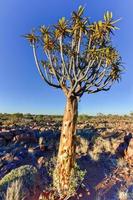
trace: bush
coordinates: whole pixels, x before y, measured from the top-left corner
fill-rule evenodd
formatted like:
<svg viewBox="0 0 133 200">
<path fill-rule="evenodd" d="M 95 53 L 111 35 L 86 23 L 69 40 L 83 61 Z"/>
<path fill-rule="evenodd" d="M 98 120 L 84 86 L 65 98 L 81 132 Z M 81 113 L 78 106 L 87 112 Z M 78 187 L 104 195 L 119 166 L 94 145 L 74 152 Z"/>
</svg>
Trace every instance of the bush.
<svg viewBox="0 0 133 200">
<path fill-rule="evenodd" d="M 71 170 L 70 181 L 69 190 L 67 192 L 67 197 L 66 195 L 65 199 L 68 199 L 75 194 L 78 189 L 81 185 L 83 180 L 86 173 L 86 170 L 84 170 L 84 171 L 80 169 L 80 168 L 77 164 L 76 162 L 74 166 L 75 167 Z M 57 172 L 55 168 L 55 170 L 53 174 L 53 187 L 56 192 L 56 190 L 60 191 L 59 180 L 57 173 L 58 169 L 57 168 Z M 62 196 L 62 194 L 61 192 L 58 194 L 61 198 Z"/>
<path fill-rule="evenodd" d="M 8 186 L 5 198 L 5 200 L 24 200 L 25 192 L 24 194 L 22 182 L 19 178 L 18 180 L 12 182 L 10 186 Z"/>
<path fill-rule="evenodd" d="M 7 191 L 8 186 L 10 187 L 15 181 L 20 180 L 22 181 L 23 189 L 26 190 L 27 190 L 27 194 L 32 192 L 34 195 L 36 185 L 37 183 L 37 179 L 38 175 L 37 170 L 36 168 L 30 165 L 26 165 L 22 166 L 18 168 L 14 169 L 6 175 L 0 180 L 0 196 L 2 199 L 3 200 L 3 195 L 5 195 Z"/>
</svg>

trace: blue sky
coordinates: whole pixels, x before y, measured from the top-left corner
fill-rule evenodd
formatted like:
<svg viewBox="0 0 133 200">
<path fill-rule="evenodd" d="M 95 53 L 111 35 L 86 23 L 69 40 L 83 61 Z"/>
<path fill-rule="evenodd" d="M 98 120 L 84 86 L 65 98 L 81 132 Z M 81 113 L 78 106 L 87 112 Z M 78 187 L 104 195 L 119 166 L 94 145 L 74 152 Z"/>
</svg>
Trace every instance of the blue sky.
<svg viewBox="0 0 133 200">
<path fill-rule="evenodd" d="M 84 95 L 79 104 L 79 113 L 94 114 L 101 112 L 104 113 L 116 113 L 121 114 L 128 113 L 133 110 L 133 55 L 132 51 L 133 45 L 133 28 L 132 24 L 133 14 L 132 10 L 133 6 L 133 0 L 113 0 L 109 1 L 105 0 L 65 0 L 67 1 L 59 0 L 29 0 L 31 1 L 23 0 L 1 0 L 0 3 L 0 112 L 5 112 L 10 113 L 17 112 L 51 114 L 63 114 L 65 103 L 65 98 L 62 92 L 56 89 L 51 88 L 42 81 L 38 73 L 33 58 L 32 51 L 27 42 L 20 36 L 30 31 L 33 27 L 37 27 L 43 24 L 49 25 L 57 22 L 57 20 L 63 16 L 69 17 L 71 12 L 76 9 L 80 5 L 84 5 L 86 8 L 85 15 L 90 16 L 90 20 L 94 21 L 103 17 L 103 13 L 107 10 L 112 11 L 115 19 L 122 17 L 122 19 L 119 23 L 120 30 L 116 32 L 113 42 L 120 52 L 126 69 L 125 73 L 122 78 L 122 80 L 119 84 L 115 84 L 110 91 L 89 95 Z"/>
</svg>

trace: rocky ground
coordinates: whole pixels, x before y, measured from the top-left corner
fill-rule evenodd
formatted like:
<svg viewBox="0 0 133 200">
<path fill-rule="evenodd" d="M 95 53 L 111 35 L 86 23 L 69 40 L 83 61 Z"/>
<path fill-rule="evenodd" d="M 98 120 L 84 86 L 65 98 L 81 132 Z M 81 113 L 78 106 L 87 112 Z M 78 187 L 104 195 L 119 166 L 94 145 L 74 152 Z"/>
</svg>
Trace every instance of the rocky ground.
<svg viewBox="0 0 133 200">
<path fill-rule="evenodd" d="M 81 199 L 86 200 L 98 200 L 102 199 L 107 200 L 125 200 L 123 199 L 132 200 L 133 198 L 133 121 L 125 120 L 121 119 L 117 120 L 110 119 L 98 120 L 94 120 L 78 122 L 78 127 L 76 140 L 77 144 L 76 151 L 76 158 L 80 168 L 87 171 L 83 182 L 74 196 L 69 199 L 72 200 Z M 1 123 L 0 130 L 0 192 L 1 200 L 4 200 L 4 193 L 6 190 L 9 183 L 7 182 L 12 182 L 13 178 L 12 173 L 17 174 L 20 167 L 24 166 L 24 173 L 29 173 L 27 169 L 32 166 L 37 170 L 38 181 L 36 187 L 38 191 L 38 195 L 51 183 L 51 179 L 48 168 L 52 168 L 57 153 L 60 135 L 61 125 L 60 121 L 45 121 L 44 123 L 36 122 L 31 122 L 27 125 L 21 124 L 9 124 Z M 34 200 L 37 193 L 34 195 L 31 186 L 30 192 L 26 200 L 32 199 Z M 52 198 L 48 198 L 52 200 Z"/>
</svg>

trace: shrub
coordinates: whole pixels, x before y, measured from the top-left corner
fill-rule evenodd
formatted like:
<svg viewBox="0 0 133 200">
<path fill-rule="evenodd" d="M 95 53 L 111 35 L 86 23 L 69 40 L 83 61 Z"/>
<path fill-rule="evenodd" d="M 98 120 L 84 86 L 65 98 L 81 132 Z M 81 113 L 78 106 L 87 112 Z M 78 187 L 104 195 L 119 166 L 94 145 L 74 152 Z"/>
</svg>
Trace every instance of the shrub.
<svg viewBox="0 0 133 200">
<path fill-rule="evenodd" d="M 81 170 L 79 166 L 78 166 L 76 162 L 75 165 L 72 170 L 71 173 L 70 178 L 71 176 L 70 180 L 69 189 L 67 192 L 67 197 L 66 195 L 65 200 L 69 199 L 69 197 L 73 196 L 76 192 L 78 188 L 79 188 L 82 183 L 83 180 L 86 173 L 86 171 Z M 55 169 L 53 176 L 54 181 L 55 179 L 53 187 L 56 191 L 57 188 L 58 192 L 59 190 L 58 191 L 59 186 L 58 176 L 56 175 L 56 171 Z M 61 197 L 61 194 L 58 195 Z"/>
<path fill-rule="evenodd" d="M 24 196 L 25 196 L 23 189 L 22 181 L 19 179 L 17 180 L 12 182 L 10 186 L 8 186 L 5 198 L 5 200 L 24 200 Z"/>
<path fill-rule="evenodd" d="M 30 194 L 31 192 L 34 193 L 35 187 L 37 183 L 37 179 L 38 175 L 37 170 L 36 168 L 30 165 L 26 165 L 19 167 L 15 169 L 14 169 L 6 175 L 0 180 L 0 196 L 3 200 L 3 194 L 5 194 L 9 185 L 10 188 L 10 185 L 15 184 L 15 181 L 17 181 L 21 179 L 23 186 L 24 190 L 27 190 L 27 194 L 28 193 Z M 11 189 L 13 187 L 12 185 Z"/>
</svg>

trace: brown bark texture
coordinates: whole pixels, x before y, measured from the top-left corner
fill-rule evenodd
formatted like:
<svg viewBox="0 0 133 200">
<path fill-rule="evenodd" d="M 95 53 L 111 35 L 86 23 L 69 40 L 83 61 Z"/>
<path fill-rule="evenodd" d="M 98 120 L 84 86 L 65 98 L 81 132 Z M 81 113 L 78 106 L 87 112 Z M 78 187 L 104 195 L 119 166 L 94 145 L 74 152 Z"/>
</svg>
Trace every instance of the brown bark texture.
<svg viewBox="0 0 133 200">
<path fill-rule="evenodd" d="M 74 139 L 76 131 L 77 118 L 78 114 L 78 103 L 77 98 L 72 96 L 72 97 L 67 98 L 67 101 L 64 114 L 62 128 L 61 136 L 60 141 L 59 149 L 58 153 L 56 170 L 57 170 L 58 179 L 59 183 L 58 182 L 59 187 L 58 189 L 61 194 L 61 195 L 66 196 L 69 189 L 69 187 L 71 176 L 71 171 L 73 168 L 74 167 L 75 149 Z"/>
</svg>

